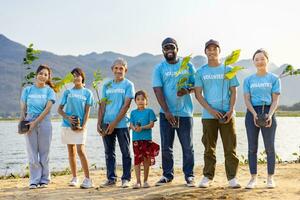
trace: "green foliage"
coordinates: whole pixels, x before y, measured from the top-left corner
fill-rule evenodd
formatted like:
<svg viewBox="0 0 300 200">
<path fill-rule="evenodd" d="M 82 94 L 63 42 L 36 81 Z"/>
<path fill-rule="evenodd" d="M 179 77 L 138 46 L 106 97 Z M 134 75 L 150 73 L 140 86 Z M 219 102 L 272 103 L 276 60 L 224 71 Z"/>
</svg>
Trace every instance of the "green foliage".
<svg viewBox="0 0 300 200">
<path fill-rule="evenodd" d="M 295 67 L 289 64 L 288 63 L 280 75 L 279 78 L 282 78 L 287 76 L 298 75 L 300 74 L 300 69 L 295 69 Z"/>
<path fill-rule="evenodd" d="M 101 99 L 100 102 L 101 104 L 102 102 L 105 103 L 107 105 L 111 104 L 112 102 L 112 100 L 110 100 L 106 97 L 105 97 Z"/>
<path fill-rule="evenodd" d="M 27 73 L 24 77 L 24 79 L 22 83 L 22 87 L 24 87 L 26 85 L 31 85 L 33 84 L 33 80 L 32 80 L 36 75 L 34 71 L 32 71 L 32 66 L 31 66 L 34 61 L 39 59 L 38 55 L 41 53 L 39 50 L 37 50 L 33 49 L 33 44 L 31 43 L 27 48 L 25 53 L 25 57 L 23 59 L 23 64 L 25 68 L 25 73 Z"/>
<path fill-rule="evenodd" d="M 73 74 L 69 72 L 69 73 L 66 74 L 65 77 L 62 78 L 58 77 L 53 77 L 52 80 L 54 84 L 54 88 L 53 88 L 55 92 L 60 92 L 60 91 L 62 88 L 63 87 L 67 84 L 73 82 L 74 78 Z"/>
<path fill-rule="evenodd" d="M 300 163 L 300 154 L 299 154 L 295 152 L 292 154 L 292 155 L 296 157 L 295 161 L 296 163 Z M 299 146 L 299 148 L 300 148 L 300 147 Z"/>
<path fill-rule="evenodd" d="M 188 72 L 189 68 L 188 63 L 190 62 L 192 54 L 190 54 L 190 55 L 183 58 L 181 65 L 178 71 L 176 72 L 175 77 L 181 76 L 179 80 L 176 85 L 177 91 L 178 91 L 185 87 L 189 87 L 193 86 L 191 84 L 187 84 L 189 77 L 194 74 L 192 74 Z M 184 73 L 181 73 L 185 71 L 188 71 Z"/>
<path fill-rule="evenodd" d="M 238 50 L 234 50 L 230 55 L 226 57 L 224 64 L 226 66 L 234 64 L 239 58 L 241 50 L 239 48 Z M 242 70 L 243 69 L 245 68 L 241 66 L 234 66 L 231 70 L 224 75 L 225 77 L 225 79 L 229 80 L 235 77 L 238 71 Z"/>
<path fill-rule="evenodd" d="M 92 83 L 93 88 L 97 90 L 98 92 L 97 88 L 98 90 L 98 86 L 102 81 L 103 79 L 100 69 L 96 70 L 93 74 L 94 78 L 94 81 Z"/>
<path fill-rule="evenodd" d="M 234 66 L 230 71 L 225 74 L 225 79 L 228 79 L 229 80 L 235 77 L 238 71 L 242 70 L 243 69 L 245 68 L 241 66 Z"/>
<path fill-rule="evenodd" d="M 38 55 L 42 52 L 39 50 L 37 50 L 33 49 L 33 44 L 31 43 L 26 50 L 26 54 L 24 59 L 23 57 L 23 64 L 26 65 L 30 65 L 34 62 L 33 61 L 40 59 L 39 58 L 37 55 Z"/>
<path fill-rule="evenodd" d="M 240 54 L 241 50 L 239 49 L 237 50 L 232 51 L 232 53 L 228 56 L 226 58 L 224 64 L 226 66 L 233 64 L 239 59 Z"/>
<path fill-rule="evenodd" d="M 239 158 L 239 163 L 242 164 L 248 164 L 248 159 L 243 155 L 242 154 Z"/>
<path fill-rule="evenodd" d="M 190 54 L 190 55 L 183 58 L 181 65 L 178 71 L 177 71 L 175 76 L 177 77 L 184 71 L 189 69 L 189 68 L 188 64 L 191 58 L 192 54 Z"/>
</svg>

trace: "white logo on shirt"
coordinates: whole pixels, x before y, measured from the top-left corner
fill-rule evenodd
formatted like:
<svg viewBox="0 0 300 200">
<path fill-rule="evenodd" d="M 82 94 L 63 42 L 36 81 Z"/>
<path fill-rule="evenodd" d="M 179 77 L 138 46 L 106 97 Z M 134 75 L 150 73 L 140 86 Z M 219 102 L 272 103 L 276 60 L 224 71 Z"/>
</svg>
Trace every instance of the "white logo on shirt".
<svg viewBox="0 0 300 200">
<path fill-rule="evenodd" d="M 250 88 L 272 88 L 272 83 L 252 83 L 251 85 L 250 83 Z"/>
<path fill-rule="evenodd" d="M 166 76 L 168 77 L 169 76 L 175 77 L 177 73 L 178 72 L 168 71 L 170 72 L 166 72 L 165 75 Z M 180 74 L 185 74 L 190 73 L 186 70 L 182 71 L 178 74 L 182 75 Z"/>
<path fill-rule="evenodd" d="M 37 99 L 44 99 L 48 97 L 45 95 L 35 94 L 31 94 L 27 96 L 30 98 Z"/>
<path fill-rule="evenodd" d="M 71 98 L 77 98 L 82 100 L 86 100 L 87 98 L 85 96 L 78 94 L 69 94 L 68 97 Z"/>
<path fill-rule="evenodd" d="M 223 79 L 224 78 L 224 74 L 216 74 L 212 75 L 211 74 L 207 75 L 204 75 L 203 78 L 205 80 L 216 80 Z"/>
<path fill-rule="evenodd" d="M 117 93 L 125 94 L 125 90 L 120 88 L 116 88 L 118 89 L 109 89 L 105 92 L 108 94 Z"/>
</svg>

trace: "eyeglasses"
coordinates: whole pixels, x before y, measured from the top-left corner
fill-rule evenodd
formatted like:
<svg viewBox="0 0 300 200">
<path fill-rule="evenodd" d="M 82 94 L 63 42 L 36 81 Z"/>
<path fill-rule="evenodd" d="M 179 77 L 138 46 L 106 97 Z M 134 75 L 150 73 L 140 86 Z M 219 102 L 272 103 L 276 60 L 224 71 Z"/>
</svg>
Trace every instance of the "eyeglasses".
<svg viewBox="0 0 300 200">
<path fill-rule="evenodd" d="M 163 51 L 173 50 L 177 49 L 176 48 L 175 44 L 170 44 L 172 43 L 168 44 L 167 44 L 162 47 L 163 49 Z"/>
</svg>

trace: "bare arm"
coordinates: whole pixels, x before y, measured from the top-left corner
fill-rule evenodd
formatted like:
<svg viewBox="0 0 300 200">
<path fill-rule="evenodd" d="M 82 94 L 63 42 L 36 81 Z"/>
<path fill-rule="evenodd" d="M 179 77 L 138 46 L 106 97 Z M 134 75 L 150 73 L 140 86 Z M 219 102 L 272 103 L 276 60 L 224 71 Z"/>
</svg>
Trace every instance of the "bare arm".
<svg viewBox="0 0 300 200">
<path fill-rule="evenodd" d="M 272 117 L 276 110 L 279 102 L 279 98 L 280 94 L 278 93 L 272 93 L 272 103 L 269 110 L 268 117 L 268 121 L 267 119 L 268 125 L 265 127 L 271 127 L 272 123 Z"/>
<path fill-rule="evenodd" d="M 236 103 L 237 95 L 237 87 L 233 86 L 234 87 L 230 87 L 231 96 L 230 97 L 230 108 L 228 112 L 226 113 L 224 117 L 227 117 L 227 119 L 225 123 L 228 123 L 232 117 L 233 116 L 234 108 Z"/>
<path fill-rule="evenodd" d="M 195 97 L 202 107 L 206 109 L 209 113 L 213 115 L 215 118 L 220 119 L 223 117 L 221 113 L 215 110 L 209 106 L 209 105 L 204 98 L 202 94 L 203 88 L 201 87 L 195 87 L 194 92 L 195 90 Z"/>
<path fill-rule="evenodd" d="M 174 117 L 170 112 L 167 103 L 166 105 L 165 96 L 164 98 L 162 87 L 153 87 L 154 92 L 156 96 L 157 100 L 159 104 L 163 110 L 165 114 L 166 119 L 168 120 L 170 124 L 175 124 L 176 122 L 175 118 Z"/>
<path fill-rule="evenodd" d="M 85 107 L 85 114 L 83 119 L 82 128 L 83 129 L 85 129 L 87 121 L 89 117 L 90 113 L 90 108 L 91 106 L 86 104 Z"/>
<path fill-rule="evenodd" d="M 104 136 L 101 125 L 104 117 L 104 115 L 106 104 L 105 102 L 101 102 L 99 105 L 98 112 L 98 117 L 97 128 L 97 132 L 102 136 Z"/>
<path fill-rule="evenodd" d="M 116 118 L 112 123 L 110 123 L 107 129 L 107 133 L 108 135 L 112 133 L 119 122 L 123 119 L 127 112 L 130 107 L 130 106 L 132 99 L 128 98 L 127 99 L 126 97 L 125 102 Z"/>
<path fill-rule="evenodd" d="M 248 110 L 252 113 L 255 126 L 259 127 L 256 122 L 257 118 L 258 120 L 257 114 L 251 103 L 250 96 L 250 95 L 251 94 L 247 93 L 245 94 L 244 95 L 244 101 Z"/>
<path fill-rule="evenodd" d="M 75 119 L 74 119 L 70 116 L 69 116 L 65 113 L 63 109 L 64 107 L 64 105 L 59 105 L 58 110 L 57 109 L 58 114 L 60 114 L 63 118 L 68 120 L 70 123 L 71 124 L 77 123 L 75 121 Z"/>
<path fill-rule="evenodd" d="M 20 121 L 21 121 L 25 120 L 27 109 L 27 107 L 25 103 L 23 102 L 20 103 L 21 107 L 20 116 Z"/>
</svg>

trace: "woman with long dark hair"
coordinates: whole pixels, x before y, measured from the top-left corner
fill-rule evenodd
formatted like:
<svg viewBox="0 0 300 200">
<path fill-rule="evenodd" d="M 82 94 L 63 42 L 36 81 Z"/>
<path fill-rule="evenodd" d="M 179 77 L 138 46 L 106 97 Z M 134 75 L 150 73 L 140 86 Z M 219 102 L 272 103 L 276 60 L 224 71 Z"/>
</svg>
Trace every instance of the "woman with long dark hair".
<svg viewBox="0 0 300 200">
<path fill-rule="evenodd" d="M 36 72 L 36 79 L 34 84 L 26 87 L 23 89 L 21 97 L 21 116 L 20 121 L 24 120 L 29 121 L 29 131 L 25 134 L 28 158 L 29 159 L 30 181 L 29 189 L 34 189 L 38 187 L 46 187 L 50 181 L 49 158 L 49 153 L 52 136 L 52 131 L 51 118 L 50 111 L 52 106 L 55 102 L 55 94 L 53 89 L 53 85 L 51 81 L 51 69 L 46 65 L 40 65 Z"/>
</svg>

